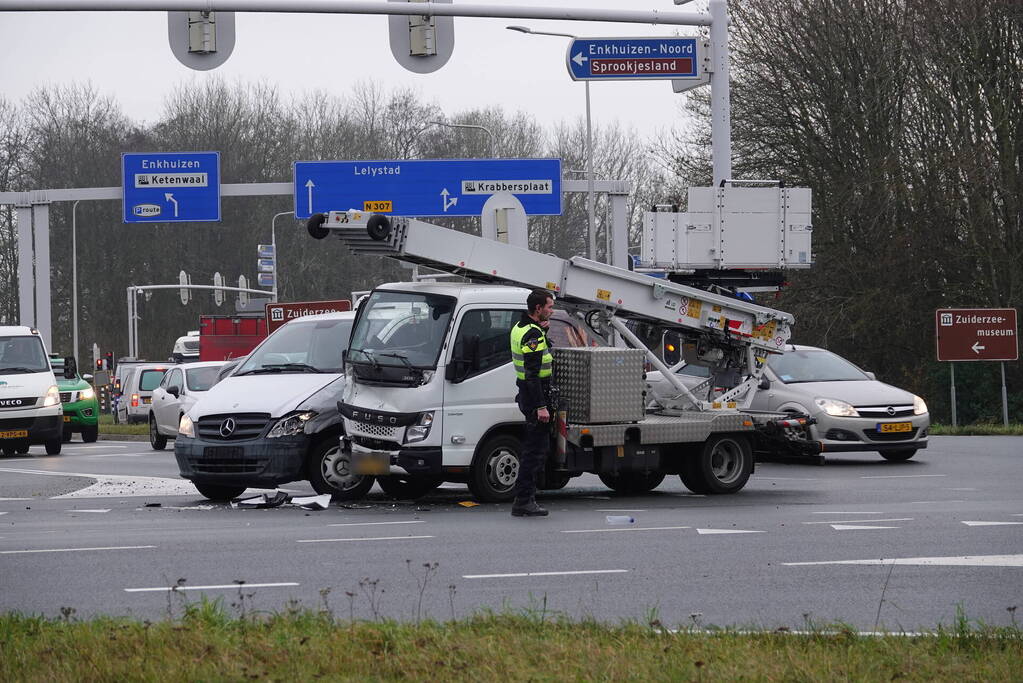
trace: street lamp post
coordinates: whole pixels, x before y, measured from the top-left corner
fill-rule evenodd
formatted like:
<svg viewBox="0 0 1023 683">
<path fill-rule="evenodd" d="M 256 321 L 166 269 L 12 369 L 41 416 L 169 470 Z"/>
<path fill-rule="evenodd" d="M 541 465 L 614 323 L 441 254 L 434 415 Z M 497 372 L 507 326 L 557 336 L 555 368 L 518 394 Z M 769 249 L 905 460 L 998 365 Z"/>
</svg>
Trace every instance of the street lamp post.
<svg viewBox="0 0 1023 683">
<path fill-rule="evenodd" d="M 590 82 L 586 79 L 585 86 L 587 145 L 587 157 L 586 161 L 587 171 L 587 202 L 588 224 L 588 255 L 591 260 L 596 260 L 595 200 L 593 162 L 593 149 L 591 115 Z M 577 35 L 565 33 L 538 31 L 525 26 L 506 26 L 507 29 L 526 34 L 562 37 L 577 39 Z"/>
<path fill-rule="evenodd" d="M 496 158 L 496 148 L 495 137 L 492 131 L 488 128 L 482 125 L 476 124 L 467 124 L 451 123 L 433 120 L 428 122 L 429 124 L 453 128 L 461 128 L 482 130 L 488 134 L 490 141 L 490 154 L 492 158 Z"/>
<path fill-rule="evenodd" d="M 72 258 L 73 296 L 72 303 L 73 325 L 73 344 L 72 353 L 77 365 L 78 359 L 78 347 L 79 343 L 78 332 L 78 302 L 77 279 L 77 252 L 76 229 L 76 210 L 80 200 L 76 200 L 73 204 L 72 209 Z"/>
<path fill-rule="evenodd" d="M 294 215 L 294 211 L 279 212 L 272 217 L 271 226 L 271 243 L 273 254 L 274 278 L 274 282 L 272 290 L 272 299 L 275 304 L 278 300 L 278 291 L 280 275 L 279 273 L 275 233 L 275 222 L 278 217 L 286 215 Z"/>
</svg>

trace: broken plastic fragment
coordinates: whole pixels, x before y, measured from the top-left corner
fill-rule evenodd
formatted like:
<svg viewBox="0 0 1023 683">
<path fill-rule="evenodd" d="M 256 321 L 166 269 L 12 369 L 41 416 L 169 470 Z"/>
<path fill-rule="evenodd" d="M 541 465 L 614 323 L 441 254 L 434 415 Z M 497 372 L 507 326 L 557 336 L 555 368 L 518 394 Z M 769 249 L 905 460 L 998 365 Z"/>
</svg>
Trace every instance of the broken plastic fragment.
<svg viewBox="0 0 1023 683">
<path fill-rule="evenodd" d="M 329 493 L 315 496 L 291 497 L 290 501 L 292 504 L 308 510 L 326 510 L 329 506 L 331 496 Z"/>
<path fill-rule="evenodd" d="M 255 509 L 279 507 L 285 503 L 288 498 L 287 494 L 281 491 L 276 491 L 272 494 L 261 494 L 249 498 L 239 499 L 231 502 L 233 508 L 250 508 Z"/>
<path fill-rule="evenodd" d="M 467 507 L 467 508 L 477 506 L 479 505 L 479 503 L 472 501 L 462 501 L 458 503 L 460 506 Z"/>
</svg>

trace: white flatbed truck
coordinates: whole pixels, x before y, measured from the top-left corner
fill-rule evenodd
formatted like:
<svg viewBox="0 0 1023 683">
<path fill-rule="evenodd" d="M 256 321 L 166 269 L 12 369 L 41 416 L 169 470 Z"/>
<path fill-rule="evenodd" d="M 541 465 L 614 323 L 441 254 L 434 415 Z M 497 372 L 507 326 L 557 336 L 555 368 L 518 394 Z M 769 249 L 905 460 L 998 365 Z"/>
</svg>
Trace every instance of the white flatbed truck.
<svg viewBox="0 0 1023 683">
<path fill-rule="evenodd" d="M 514 403 L 515 386 L 508 342 L 509 327 L 523 312 L 528 288 L 552 290 L 559 304 L 600 318 L 636 349 L 603 349 L 639 371 L 617 379 L 614 388 L 625 397 L 643 393 L 642 363 L 630 365 L 638 353 L 661 372 L 679 393 L 633 411 L 584 421 L 586 411 L 560 411 L 557 444 L 541 478 L 541 488 L 562 488 L 573 476 L 592 471 L 617 492 L 642 492 L 656 487 L 667 474 L 677 474 L 690 490 L 701 493 L 733 493 L 742 489 L 753 470 L 756 452 L 813 458 L 820 446 L 806 439 L 807 416 L 754 413 L 747 408 L 762 377 L 768 353 L 782 353 L 794 319 L 787 313 L 577 257 L 563 259 L 415 220 L 353 211 L 313 215 L 307 226 L 312 237 L 338 236 L 355 254 L 388 257 L 466 277 L 471 283 L 392 283 L 376 288 L 360 306 L 346 360 L 347 385 L 340 405 L 355 474 L 377 476 L 391 494 L 416 498 L 444 481 L 464 481 L 480 501 L 509 501 L 518 467 L 523 420 Z M 717 378 L 731 378 L 730 386 L 709 400 L 698 399 L 656 355 L 646 350 L 627 325 L 628 320 L 649 322 L 679 332 L 687 361 L 711 366 Z M 590 389 L 577 387 L 574 393 L 577 404 Z M 589 368 L 596 353 L 578 361 Z"/>
</svg>

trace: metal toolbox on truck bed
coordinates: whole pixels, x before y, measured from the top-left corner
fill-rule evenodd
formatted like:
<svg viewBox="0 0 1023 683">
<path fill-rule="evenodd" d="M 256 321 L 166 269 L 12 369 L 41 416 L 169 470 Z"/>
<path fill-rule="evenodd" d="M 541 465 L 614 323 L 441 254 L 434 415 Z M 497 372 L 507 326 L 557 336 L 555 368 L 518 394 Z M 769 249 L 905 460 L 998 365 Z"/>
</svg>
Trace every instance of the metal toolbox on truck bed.
<svg viewBox="0 0 1023 683">
<path fill-rule="evenodd" d="M 568 423 L 610 423 L 635 422 L 644 419 L 644 362 L 645 354 L 643 350 L 608 347 L 582 347 L 578 348 L 554 348 L 554 381 L 559 391 L 560 409 L 567 411 Z"/>
</svg>

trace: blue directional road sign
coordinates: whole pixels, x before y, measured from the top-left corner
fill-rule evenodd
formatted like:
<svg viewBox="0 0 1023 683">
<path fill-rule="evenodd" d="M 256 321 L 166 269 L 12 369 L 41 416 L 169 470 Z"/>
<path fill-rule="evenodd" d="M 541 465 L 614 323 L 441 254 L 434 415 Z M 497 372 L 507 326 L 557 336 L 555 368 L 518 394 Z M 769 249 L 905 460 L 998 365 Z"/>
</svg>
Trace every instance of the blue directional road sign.
<svg viewBox="0 0 1023 683">
<path fill-rule="evenodd" d="M 294 163 L 295 216 L 306 219 L 314 213 L 353 209 L 399 216 L 465 216 L 480 215 L 487 200 L 496 193 L 505 192 L 515 195 L 529 215 L 560 215 L 562 211 L 561 198 L 561 159 L 472 159 L 462 160 L 319 161 Z"/>
<path fill-rule="evenodd" d="M 172 153 L 122 153 L 123 219 L 125 223 L 152 223 L 220 221 L 220 165 L 219 152 L 176 152 Z"/>
<path fill-rule="evenodd" d="M 701 66 L 703 47 L 703 40 L 691 37 L 636 37 L 632 38 L 577 38 L 570 43 L 567 55 L 567 67 L 573 80 L 628 80 L 693 79 L 703 77 Z"/>
</svg>

